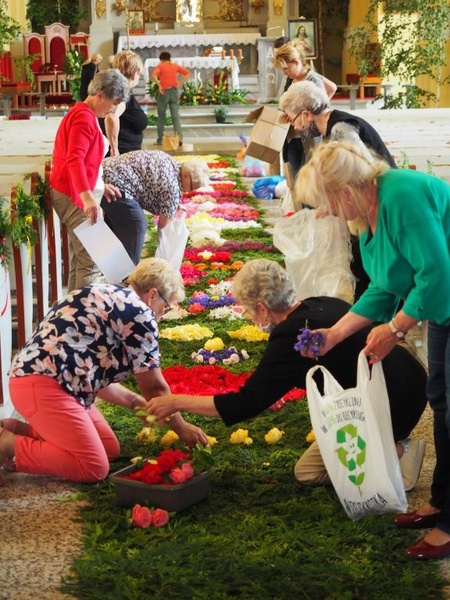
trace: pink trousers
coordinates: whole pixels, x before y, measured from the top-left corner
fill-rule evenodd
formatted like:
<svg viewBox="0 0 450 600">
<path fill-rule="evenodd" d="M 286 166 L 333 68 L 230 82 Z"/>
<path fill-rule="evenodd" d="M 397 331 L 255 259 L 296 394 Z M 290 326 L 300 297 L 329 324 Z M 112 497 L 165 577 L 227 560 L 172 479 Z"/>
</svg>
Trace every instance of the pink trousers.
<svg viewBox="0 0 450 600">
<path fill-rule="evenodd" d="M 60 476 L 75 482 L 97 482 L 107 477 L 109 470 L 109 462 L 117 458 L 120 452 L 119 443 L 113 431 L 98 409 L 94 406 L 87 410 L 62 388 L 52 377 L 41 375 L 33 375 L 8 379 L 12 402 L 17 410 L 29 423 L 29 436 L 15 435 L 15 462 L 17 471 L 35 474 Z"/>
</svg>

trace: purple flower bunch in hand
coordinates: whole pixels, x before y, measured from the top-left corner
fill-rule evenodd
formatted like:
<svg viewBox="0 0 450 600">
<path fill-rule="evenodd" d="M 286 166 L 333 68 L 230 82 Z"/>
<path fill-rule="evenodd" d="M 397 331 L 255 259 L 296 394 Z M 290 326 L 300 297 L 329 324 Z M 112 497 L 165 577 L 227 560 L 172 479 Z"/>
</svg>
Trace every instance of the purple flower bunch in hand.
<svg viewBox="0 0 450 600">
<path fill-rule="evenodd" d="M 312 352 L 315 358 L 317 358 L 319 353 L 320 347 L 324 344 L 325 340 L 324 334 L 319 331 L 312 331 L 307 327 L 301 328 L 297 338 L 297 342 L 294 346 L 294 349 L 299 352 L 305 351 Z"/>
</svg>

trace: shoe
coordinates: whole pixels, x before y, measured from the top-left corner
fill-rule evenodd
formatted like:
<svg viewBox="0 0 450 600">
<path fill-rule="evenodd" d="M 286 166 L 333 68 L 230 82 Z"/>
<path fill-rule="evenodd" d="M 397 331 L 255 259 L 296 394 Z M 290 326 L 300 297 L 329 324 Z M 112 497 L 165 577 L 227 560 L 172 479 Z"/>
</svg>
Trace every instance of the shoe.
<svg viewBox="0 0 450 600">
<path fill-rule="evenodd" d="M 425 538 L 421 538 L 414 544 L 410 546 L 405 548 L 406 553 L 413 558 L 425 560 L 428 559 L 438 559 L 443 558 L 450 555 L 450 542 L 438 546 L 430 544 L 423 539 Z"/>
<path fill-rule="evenodd" d="M 157 140 L 158 141 L 156 141 L 152 144 L 156 146 L 160 146 L 162 145 L 162 141 Z"/>
<path fill-rule="evenodd" d="M 418 515 L 417 512 L 411 512 L 409 513 L 403 513 L 397 514 L 394 518 L 394 524 L 402 528 L 412 529 L 431 528 L 435 526 L 440 512 L 434 514 L 426 515 Z"/>
<path fill-rule="evenodd" d="M 183 142 L 181 139 L 179 142 L 179 146 L 180 148 L 183 144 Z"/>
<path fill-rule="evenodd" d="M 402 474 L 405 491 L 409 491 L 414 488 L 418 480 L 423 462 L 426 444 L 423 440 L 407 439 L 401 441 L 404 450 L 399 462 Z"/>
</svg>

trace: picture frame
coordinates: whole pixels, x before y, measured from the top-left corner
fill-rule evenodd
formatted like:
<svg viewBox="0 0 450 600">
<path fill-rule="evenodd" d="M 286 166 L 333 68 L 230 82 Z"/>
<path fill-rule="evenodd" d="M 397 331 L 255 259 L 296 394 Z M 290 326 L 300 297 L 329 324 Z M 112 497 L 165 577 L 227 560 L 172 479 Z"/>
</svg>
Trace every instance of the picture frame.
<svg viewBox="0 0 450 600">
<path fill-rule="evenodd" d="M 317 19 L 297 19 L 288 21 L 288 35 L 291 40 L 302 40 L 304 49 L 307 59 L 313 59 L 317 58 L 317 43 L 318 39 L 317 32 Z"/>
<path fill-rule="evenodd" d="M 128 10 L 129 33 L 132 35 L 141 35 L 145 34 L 144 10 Z"/>
</svg>

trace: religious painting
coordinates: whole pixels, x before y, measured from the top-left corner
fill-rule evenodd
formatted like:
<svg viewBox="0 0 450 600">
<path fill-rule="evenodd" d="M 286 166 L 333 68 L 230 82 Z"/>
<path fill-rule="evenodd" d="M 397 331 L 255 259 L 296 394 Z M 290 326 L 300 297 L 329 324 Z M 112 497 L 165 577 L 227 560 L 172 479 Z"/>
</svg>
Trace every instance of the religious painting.
<svg viewBox="0 0 450 600">
<path fill-rule="evenodd" d="M 312 59 L 317 58 L 317 19 L 298 19 L 288 21 L 288 30 L 289 38 L 292 40 L 300 41 L 307 57 Z"/>
<path fill-rule="evenodd" d="M 177 23 L 199 23 L 202 19 L 202 0 L 176 0 L 176 19 Z"/>
<path fill-rule="evenodd" d="M 145 34 L 144 15 L 144 10 L 130 10 L 128 14 L 129 22 L 129 33 L 133 35 L 140 35 Z"/>
</svg>

